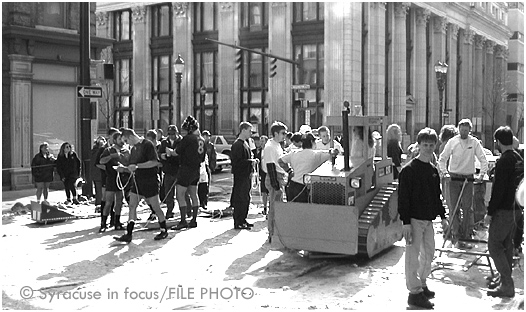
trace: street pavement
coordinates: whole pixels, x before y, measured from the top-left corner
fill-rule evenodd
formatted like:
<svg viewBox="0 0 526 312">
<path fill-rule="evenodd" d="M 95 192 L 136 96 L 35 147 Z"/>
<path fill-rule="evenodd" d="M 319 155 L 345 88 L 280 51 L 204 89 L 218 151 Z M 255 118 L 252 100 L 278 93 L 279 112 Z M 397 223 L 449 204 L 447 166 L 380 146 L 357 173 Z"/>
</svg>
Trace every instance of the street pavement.
<svg viewBox="0 0 526 312">
<path fill-rule="evenodd" d="M 244 310 L 248 309 L 301 310 L 327 309 L 332 310 L 408 310 L 404 273 L 404 241 L 398 242 L 391 248 L 370 260 L 357 257 L 327 257 L 323 255 L 302 256 L 299 252 L 287 249 L 273 239 L 272 245 L 268 243 L 265 217 L 257 204 L 260 200 L 256 192 L 249 213 L 249 222 L 256 224 L 253 230 L 234 231 L 232 218 L 211 219 L 203 211 L 198 219 L 198 228 L 175 232 L 170 230 L 168 239 L 160 241 L 152 240 L 157 231 L 143 228 L 144 222 L 138 224 L 131 244 L 115 243 L 112 236 L 122 234 L 114 231 L 98 234 L 99 218 L 83 218 L 45 225 L 37 224 L 21 209 L 10 210 L 16 203 L 27 205 L 35 198 L 34 189 L 2 193 L 2 309 L 108 309 L 115 307 L 128 310 L 163 309 Z M 437 310 L 479 310 L 524 309 L 523 254 L 514 270 L 516 298 L 493 298 L 486 296 L 485 276 L 490 274 L 488 267 L 482 266 L 467 267 L 475 257 L 443 254 L 441 258 L 451 263 L 446 269 L 435 264 L 427 285 L 438 294 L 433 301 Z M 228 182 L 212 187 L 209 210 L 228 207 L 229 189 Z M 51 203 L 65 201 L 64 191 L 52 191 L 48 199 Z M 139 217 L 144 221 L 149 214 L 149 208 L 141 206 Z M 436 222 L 436 246 L 442 245 L 442 235 Z M 94 210 L 94 205 L 83 205 L 86 209 Z"/>
</svg>

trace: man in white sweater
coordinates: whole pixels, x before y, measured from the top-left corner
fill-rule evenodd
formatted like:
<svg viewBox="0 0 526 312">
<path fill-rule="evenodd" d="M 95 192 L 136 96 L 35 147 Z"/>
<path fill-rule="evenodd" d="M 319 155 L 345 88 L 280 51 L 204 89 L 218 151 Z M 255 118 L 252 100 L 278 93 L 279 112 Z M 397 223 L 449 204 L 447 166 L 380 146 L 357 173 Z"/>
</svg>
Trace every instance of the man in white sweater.
<svg viewBox="0 0 526 312">
<path fill-rule="evenodd" d="M 480 182 L 488 169 L 488 164 L 483 149 L 478 139 L 470 135 L 472 124 L 469 119 L 462 119 L 458 125 L 459 134 L 449 140 L 439 158 L 439 170 L 441 175 L 451 179 L 450 190 L 451 201 L 452 205 L 456 205 L 464 182 L 467 179 L 460 203 L 455 216 L 451 215 L 455 207 L 448 207 L 449 209 L 453 237 L 452 240 L 458 247 L 470 248 L 472 246 L 458 241 L 460 239 L 470 239 L 473 229 L 472 216 L 473 180 Z M 475 177 L 475 156 L 481 163 L 480 174 Z M 449 166 L 446 165 L 449 159 Z"/>
</svg>

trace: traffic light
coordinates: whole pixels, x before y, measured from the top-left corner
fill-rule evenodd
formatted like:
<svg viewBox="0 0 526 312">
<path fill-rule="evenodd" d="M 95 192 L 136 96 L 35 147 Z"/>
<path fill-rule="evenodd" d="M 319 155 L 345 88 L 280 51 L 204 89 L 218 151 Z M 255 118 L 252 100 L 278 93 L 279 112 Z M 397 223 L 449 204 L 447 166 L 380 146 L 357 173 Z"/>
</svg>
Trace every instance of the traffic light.
<svg viewBox="0 0 526 312">
<path fill-rule="evenodd" d="M 272 78 L 277 74 L 276 69 L 277 71 L 277 63 L 276 65 L 277 60 L 278 59 L 274 58 L 270 61 L 270 72 L 269 77 Z"/>
<path fill-rule="evenodd" d="M 242 65 L 243 55 L 243 50 L 239 49 L 238 49 L 236 53 L 236 58 L 235 56 L 236 61 L 236 65 L 235 69 L 237 70 L 241 69 Z"/>
</svg>

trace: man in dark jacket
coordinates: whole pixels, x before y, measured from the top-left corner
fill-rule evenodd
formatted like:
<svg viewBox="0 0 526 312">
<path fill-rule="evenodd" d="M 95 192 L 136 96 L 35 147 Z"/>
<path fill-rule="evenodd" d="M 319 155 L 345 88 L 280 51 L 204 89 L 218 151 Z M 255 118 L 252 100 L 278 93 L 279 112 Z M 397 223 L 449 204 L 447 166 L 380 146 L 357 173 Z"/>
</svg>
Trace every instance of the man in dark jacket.
<svg viewBox="0 0 526 312">
<path fill-rule="evenodd" d="M 513 297 L 515 293 L 514 284 L 512 277 L 512 265 L 514 248 L 512 239 L 521 213 L 516 208 L 515 201 L 516 181 L 516 164 L 523 159 L 513 148 L 513 133 L 510 127 L 506 126 L 502 126 L 495 131 L 494 136 L 496 147 L 501 153 L 500 159 L 496 162 L 494 180 L 492 188 L 491 197 L 485 218 L 485 223 L 489 225 L 488 242 L 488 249 L 491 256 L 500 275 L 500 284 L 493 290 L 488 291 L 487 295 L 495 297 Z"/>
<path fill-rule="evenodd" d="M 434 231 L 432 222 L 438 215 L 442 216 L 442 229 L 447 228 L 447 220 L 445 216 L 445 208 L 442 203 L 440 185 L 440 177 L 437 169 L 431 162 L 438 139 L 436 132 L 429 128 L 424 128 L 418 133 L 417 140 L 420 151 L 417 157 L 411 160 L 400 172 L 399 179 L 398 211 L 403 224 L 403 235 L 406 241 L 405 264 L 406 285 L 409 291 L 408 304 L 422 308 L 431 309 L 434 305 L 428 300 L 434 297 L 435 293 L 428 288 L 426 282 L 427 277 L 431 272 L 431 265 L 435 250 Z"/>
<path fill-rule="evenodd" d="M 252 153 L 247 141 L 251 136 L 252 125 L 248 122 L 241 122 L 239 129 L 240 132 L 237 140 L 233 143 L 231 151 L 231 159 L 233 179 L 232 197 L 231 201 L 234 208 L 233 219 L 234 217 L 234 229 L 250 229 L 253 225 L 248 223 L 246 220 L 251 199 L 250 194 L 251 184 L 251 174 L 253 171 L 253 163 L 258 160 L 252 157 Z"/>
<path fill-rule="evenodd" d="M 173 218 L 174 216 L 173 212 L 175 203 L 174 199 L 175 195 L 175 186 L 176 178 L 179 166 L 179 157 L 175 152 L 177 145 L 182 139 L 176 126 L 171 124 L 168 128 L 168 137 L 162 140 L 159 149 L 160 161 L 162 165 L 162 170 L 164 173 L 163 186 L 165 194 L 165 198 L 164 200 L 167 206 L 166 219 Z"/>
</svg>

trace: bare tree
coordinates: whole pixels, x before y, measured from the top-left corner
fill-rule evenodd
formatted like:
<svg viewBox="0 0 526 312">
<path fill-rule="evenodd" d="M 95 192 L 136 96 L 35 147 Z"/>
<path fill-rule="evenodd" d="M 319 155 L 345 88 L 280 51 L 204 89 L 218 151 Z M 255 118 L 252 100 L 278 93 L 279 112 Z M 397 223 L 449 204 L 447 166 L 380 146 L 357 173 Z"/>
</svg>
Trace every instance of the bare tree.
<svg viewBox="0 0 526 312">
<path fill-rule="evenodd" d="M 98 86 L 102 87 L 102 97 L 98 104 L 98 110 L 102 116 L 105 120 L 104 127 L 105 125 L 105 133 L 107 133 L 107 130 L 114 125 L 115 116 L 116 112 L 114 104 L 112 99 L 113 91 L 113 81 L 105 79 L 97 82 Z M 101 59 L 104 64 L 111 64 L 113 59 L 112 46 L 106 48 L 101 51 Z"/>
<path fill-rule="evenodd" d="M 485 119 L 485 125 L 484 134 L 486 142 L 493 142 L 493 133 L 498 127 L 502 125 L 506 117 L 506 104 L 508 95 L 507 86 L 507 75 L 500 75 L 497 70 L 493 80 L 486 82 L 486 86 L 484 89 L 484 104 L 482 108 L 482 112 Z M 494 148 L 493 143 L 492 143 L 492 149 Z"/>
</svg>

